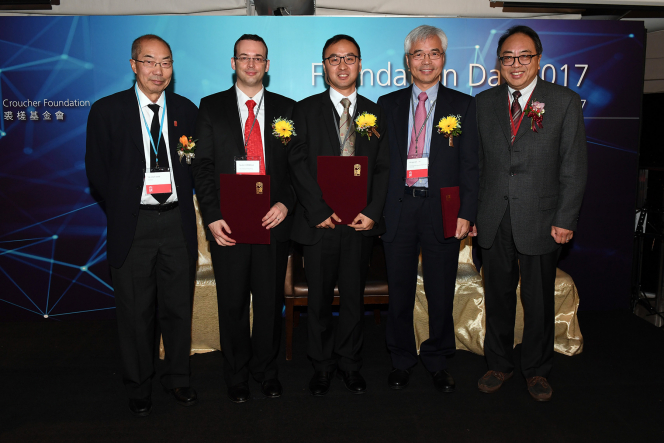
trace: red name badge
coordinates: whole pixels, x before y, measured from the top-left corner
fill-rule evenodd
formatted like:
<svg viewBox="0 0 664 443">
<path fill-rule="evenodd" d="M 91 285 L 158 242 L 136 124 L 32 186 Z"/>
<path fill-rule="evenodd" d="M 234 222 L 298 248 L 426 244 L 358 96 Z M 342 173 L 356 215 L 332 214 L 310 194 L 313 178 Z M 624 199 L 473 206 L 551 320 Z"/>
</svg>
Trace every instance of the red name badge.
<svg viewBox="0 0 664 443">
<path fill-rule="evenodd" d="M 152 194 L 171 193 L 172 191 L 171 185 L 170 172 L 146 172 L 145 177 L 146 194 Z"/>
<path fill-rule="evenodd" d="M 411 159 L 407 159 L 407 178 L 417 178 L 428 177 L 428 158 L 415 158 Z"/>
</svg>

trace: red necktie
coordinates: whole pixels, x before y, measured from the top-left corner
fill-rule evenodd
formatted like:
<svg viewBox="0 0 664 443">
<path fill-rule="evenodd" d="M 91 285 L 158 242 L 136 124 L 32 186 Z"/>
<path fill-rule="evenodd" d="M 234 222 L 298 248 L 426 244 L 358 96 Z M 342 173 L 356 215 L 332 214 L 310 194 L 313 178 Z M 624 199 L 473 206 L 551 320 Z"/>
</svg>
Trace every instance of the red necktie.
<svg viewBox="0 0 664 443">
<path fill-rule="evenodd" d="M 255 115 L 254 114 L 254 108 L 256 105 L 255 101 L 250 99 L 246 103 L 248 110 L 248 116 L 245 125 L 244 134 L 247 145 L 246 148 L 247 156 L 254 160 L 259 159 L 259 174 L 264 175 L 265 173 L 265 165 L 263 155 L 263 151 L 260 125 L 257 119 L 254 124 Z M 252 128 L 252 123 L 253 125 L 253 131 Z"/>
<path fill-rule="evenodd" d="M 408 154 L 408 159 L 417 158 L 421 158 L 424 150 L 424 141 L 427 135 L 423 132 L 427 129 L 425 127 L 420 134 L 420 138 L 417 140 L 417 135 L 424 124 L 426 117 L 425 101 L 429 98 L 425 92 L 421 92 L 418 96 L 418 103 L 414 117 L 414 123 L 412 128 L 411 139 Z M 406 181 L 408 187 L 413 186 L 420 178 L 407 178 Z"/>
</svg>

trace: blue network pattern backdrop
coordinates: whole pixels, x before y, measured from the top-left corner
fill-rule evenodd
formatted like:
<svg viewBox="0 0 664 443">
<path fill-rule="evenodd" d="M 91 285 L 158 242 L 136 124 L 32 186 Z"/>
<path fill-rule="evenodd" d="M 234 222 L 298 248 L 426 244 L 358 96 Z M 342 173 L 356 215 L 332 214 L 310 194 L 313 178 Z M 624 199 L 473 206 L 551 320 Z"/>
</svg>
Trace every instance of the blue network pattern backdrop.
<svg viewBox="0 0 664 443">
<path fill-rule="evenodd" d="M 339 32 L 354 36 L 361 46 L 363 70 L 360 93 L 372 99 L 410 84 L 403 56 L 403 39 L 409 31 L 422 23 L 443 27 L 449 38 L 444 77 L 447 86 L 474 95 L 497 84 L 496 44 L 501 32 L 517 23 L 527 24 L 539 32 L 544 46 L 541 75 L 547 80 L 570 87 L 582 96 L 589 144 L 589 180 L 578 232 L 573 244 L 564 251 L 560 266 L 574 277 L 580 292 L 582 307 L 594 309 L 626 307 L 629 285 L 638 136 L 643 73 L 644 33 L 642 22 L 403 18 L 243 17 L 4 17 L 0 18 L 0 95 L 3 111 L 0 129 L 0 208 L 0 320 L 105 318 L 114 316 L 114 299 L 105 252 L 107 219 L 90 194 L 84 168 L 86 122 L 90 104 L 102 97 L 133 86 L 133 76 L 129 64 L 131 41 L 141 34 L 156 33 L 171 43 L 175 64 L 173 90 L 197 103 L 202 97 L 231 87 L 233 79 L 230 61 L 235 40 L 243 33 L 258 33 L 268 43 L 271 68 L 265 84 L 271 90 L 298 100 L 325 89 L 320 62 L 324 40 Z"/>
</svg>

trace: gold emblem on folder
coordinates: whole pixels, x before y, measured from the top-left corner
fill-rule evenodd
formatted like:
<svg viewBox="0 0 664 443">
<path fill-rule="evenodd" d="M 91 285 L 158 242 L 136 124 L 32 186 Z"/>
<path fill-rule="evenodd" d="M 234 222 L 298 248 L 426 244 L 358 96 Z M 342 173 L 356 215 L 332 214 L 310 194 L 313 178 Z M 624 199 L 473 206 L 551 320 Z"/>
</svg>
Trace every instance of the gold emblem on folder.
<svg viewBox="0 0 664 443">
<path fill-rule="evenodd" d="M 361 165 L 359 164 L 355 164 L 354 167 L 354 176 L 360 176 L 361 174 Z"/>
<path fill-rule="evenodd" d="M 263 183 L 261 182 L 257 182 L 256 185 L 256 194 L 263 194 Z"/>
<path fill-rule="evenodd" d="M 451 195 L 447 194 L 446 196 L 446 200 L 449 201 L 451 200 Z"/>
</svg>

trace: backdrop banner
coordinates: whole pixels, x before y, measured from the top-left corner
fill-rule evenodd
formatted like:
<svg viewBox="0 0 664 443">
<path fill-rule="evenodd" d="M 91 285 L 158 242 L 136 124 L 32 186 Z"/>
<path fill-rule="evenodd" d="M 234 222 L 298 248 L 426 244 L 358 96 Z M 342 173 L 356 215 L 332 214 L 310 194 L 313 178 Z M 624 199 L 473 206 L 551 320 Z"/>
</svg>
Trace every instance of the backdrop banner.
<svg viewBox="0 0 664 443">
<path fill-rule="evenodd" d="M 0 125 L 0 299 L 0 320 L 73 319 L 113 318 L 114 298 L 106 256 L 106 216 L 91 196 L 84 166 L 86 123 L 91 104 L 102 97 L 133 87 L 134 77 L 129 65 L 131 42 L 140 35 L 154 32 L 171 44 L 174 61 L 173 90 L 198 104 L 202 97 L 228 88 L 234 83 L 230 61 L 236 39 L 244 33 L 260 34 L 268 44 L 271 63 L 265 84 L 268 90 L 299 100 L 325 90 L 321 59 L 322 46 L 329 37 L 341 33 L 352 35 L 360 44 L 363 70 L 359 92 L 373 101 L 382 95 L 411 84 L 404 57 L 403 40 L 410 30 L 424 23 L 444 29 L 449 39 L 443 82 L 448 87 L 473 95 L 500 83 L 496 51 L 498 38 L 508 27 L 523 23 L 537 30 L 544 46 L 540 77 L 578 92 L 583 100 L 589 155 L 589 179 L 575 239 L 565 247 L 560 267 L 571 275 L 579 288 L 582 309 L 626 308 L 629 299 L 640 115 L 643 81 L 645 33 L 642 22 L 483 19 L 405 18 L 148 16 L 130 17 L 67 17 L 0 17 L 0 100 L 3 104 Z"/>
</svg>

